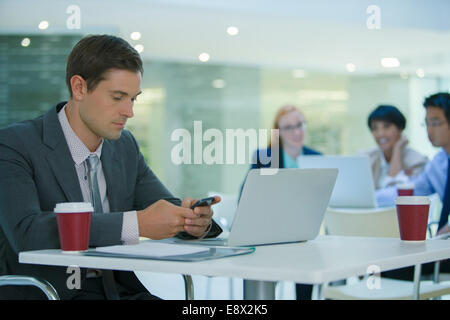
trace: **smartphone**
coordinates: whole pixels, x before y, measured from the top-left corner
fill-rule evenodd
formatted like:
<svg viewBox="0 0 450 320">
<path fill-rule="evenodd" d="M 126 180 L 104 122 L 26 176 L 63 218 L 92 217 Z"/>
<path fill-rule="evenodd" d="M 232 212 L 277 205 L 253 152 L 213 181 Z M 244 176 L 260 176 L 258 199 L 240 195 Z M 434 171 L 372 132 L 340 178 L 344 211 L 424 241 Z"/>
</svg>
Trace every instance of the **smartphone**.
<svg viewBox="0 0 450 320">
<path fill-rule="evenodd" d="M 207 206 L 211 205 L 214 200 L 214 197 L 207 197 L 209 198 L 204 198 L 199 200 L 190 207 L 190 209 L 193 209 L 200 206 Z"/>
</svg>

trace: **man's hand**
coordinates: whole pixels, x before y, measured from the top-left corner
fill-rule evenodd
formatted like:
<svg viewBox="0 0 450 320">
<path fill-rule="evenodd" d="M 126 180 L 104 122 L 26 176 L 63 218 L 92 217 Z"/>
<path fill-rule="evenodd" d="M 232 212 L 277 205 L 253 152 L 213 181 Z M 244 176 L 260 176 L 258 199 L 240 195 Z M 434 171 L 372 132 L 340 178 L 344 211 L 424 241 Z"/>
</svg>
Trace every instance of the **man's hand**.
<svg viewBox="0 0 450 320">
<path fill-rule="evenodd" d="M 438 236 L 442 234 L 449 233 L 450 233 L 450 227 L 447 223 L 447 225 L 444 225 L 439 231 L 438 229 L 437 236 Z"/>
<path fill-rule="evenodd" d="M 180 232 L 187 231 L 185 228 L 186 220 L 195 221 L 199 218 L 199 214 L 194 213 L 193 210 L 184 207 L 180 207 L 164 200 L 159 200 L 142 211 L 137 211 L 137 215 L 139 232 L 139 236 L 145 237 L 156 240 L 173 237 Z"/>
<path fill-rule="evenodd" d="M 196 216 L 196 218 L 186 218 L 185 221 L 184 231 L 185 231 L 194 236 L 199 237 L 203 236 L 206 232 L 212 222 L 213 210 L 212 212 L 211 205 L 212 205 L 220 202 L 221 200 L 220 196 L 215 196 L 212 204 L 208 206 L 198 207 L 194 208 L 193 212 Z M 189 208 L 199 199 L 193 199 L 189 197 L 183 199 L 182 204 L 182 208 Z"/>
</svg>

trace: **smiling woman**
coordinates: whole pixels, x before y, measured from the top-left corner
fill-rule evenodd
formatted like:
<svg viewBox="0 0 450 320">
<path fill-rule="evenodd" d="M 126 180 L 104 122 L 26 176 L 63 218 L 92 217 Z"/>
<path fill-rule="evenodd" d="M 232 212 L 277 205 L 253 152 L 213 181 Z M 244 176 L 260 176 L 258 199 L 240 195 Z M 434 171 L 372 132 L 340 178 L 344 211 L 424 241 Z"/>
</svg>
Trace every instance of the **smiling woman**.
<svg viewBox="0 0 450 320">
<path fill-rule="evenodd" d="M 406 126 L 406 119 L 400 111 L 395 106 L 387 105 L 381 105 L 372 111 L 368 118 L 368 126 L 378 146 L 379 147 L 361 152 L 370 158 L 373 177 L 376 189 L 384 188 L 388 186 L 395 185 L 406 182 L 409 176 L 415 176 L 421 172 L 428 160 L 427 158 L 411 148 L 407 147 L 408 141 L 406 137 L 402 134 Z"/>
</svg>

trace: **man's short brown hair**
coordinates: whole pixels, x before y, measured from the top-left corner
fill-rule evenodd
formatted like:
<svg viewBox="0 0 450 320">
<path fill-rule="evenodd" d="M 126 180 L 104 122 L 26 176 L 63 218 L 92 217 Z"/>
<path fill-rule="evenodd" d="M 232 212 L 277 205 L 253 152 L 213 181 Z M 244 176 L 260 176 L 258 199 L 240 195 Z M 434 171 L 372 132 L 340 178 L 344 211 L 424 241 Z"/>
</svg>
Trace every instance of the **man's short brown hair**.
<svg viewBox="0 0 450 320">
<path fill-rule="evenodd" d="M 70 80 L 75 75 L 81 76 L 87 83 L 87 87 L 88 91 L 93 91 L 100 81 L 105 80 L 104 74 L 111 69 L 120 69 L 143 73 L 142 61 L 137 51 L 127 42 L 121 38 L 110 35 L 90 35 L 80 40 L 74 47 L 68 57 L 66 71 L 66 81 L 71 97 L 73 96 Z"/>
</svg>

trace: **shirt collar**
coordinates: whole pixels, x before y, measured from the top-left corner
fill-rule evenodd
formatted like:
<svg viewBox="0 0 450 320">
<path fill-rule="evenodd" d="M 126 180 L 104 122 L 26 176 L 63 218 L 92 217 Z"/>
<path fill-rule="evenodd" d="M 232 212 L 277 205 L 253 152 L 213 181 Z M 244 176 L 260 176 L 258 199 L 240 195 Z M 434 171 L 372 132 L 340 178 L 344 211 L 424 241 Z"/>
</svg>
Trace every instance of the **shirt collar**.
<svg viewBox="0 0 450 320">
<path fill-rule="evenodd" d="M 446 150 L 443 148 L 442 147 L 442 151 L 446 156 L 450 161 L 450 154 L 448 154 Z"/>
<path fill-rule="evenodd" d="M 59 111 L 58 116 L 59 120 L 72 157 L 76 165 L 80 165 L 92 154 L 97 155 L 100 160 L 101 155 L 102 147 L 104 139 L 102 139 L 101 143 L 95 152 L 90 152 L 89 150 L 76 134 L 70 125 L 65 112 L 66 105 Z"/>
</svg>

